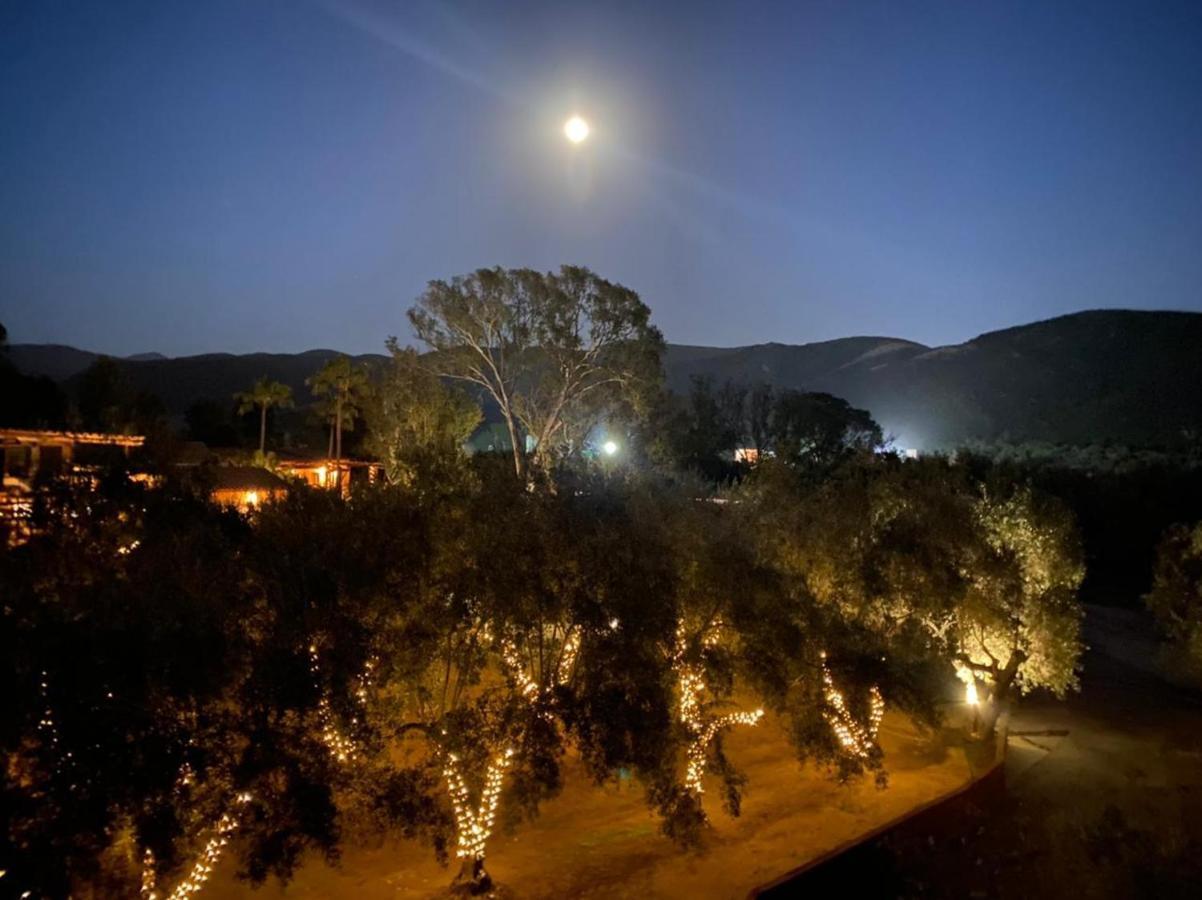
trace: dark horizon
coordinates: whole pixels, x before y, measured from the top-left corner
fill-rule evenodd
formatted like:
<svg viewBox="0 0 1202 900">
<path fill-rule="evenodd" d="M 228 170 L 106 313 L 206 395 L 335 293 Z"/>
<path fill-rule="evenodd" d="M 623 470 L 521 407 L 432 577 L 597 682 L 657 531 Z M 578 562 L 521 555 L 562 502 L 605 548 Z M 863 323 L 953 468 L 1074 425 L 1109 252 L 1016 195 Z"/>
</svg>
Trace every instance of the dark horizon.
<svg viewBox="0 0 1202 900">
<path fill-rule="evenodd" d="M 1202 315 L 1202 310 L 1170 309 L 1135 309 L 1119 307 L 1103 308 L 1095 307 L 1061 313 L 1040 319 L 1003 325 L 985 332 L 980 332 L 946 344 L 928 344 L 903 335 L 856 333 L 810 341 L 762 340 L 747 344 L 731 345 L 685 343 L 672 340 L 671 335 L 665 335 L 665 341 L 670 345 L 700 349 L 735 350 L 767 346 L 784 346 L 797 347 L 847 340 L 866 340 L 901 341 L 922 346 L 930 350 L 962 345 L 988 335 L 1067 318 L 1095 313 L 1131 313 L 1153 315 Z M 368 355 L 387 356 L 386 348 L 349 351 L 340 347 L 315 345 L 296 349 L 252 349 L 233 351 L 222 349 L 201 350 L 172 354 L 153 349 L 146 349 L 125 353 L 114 352 L 93 345 L 71 344 L 53 340 L 33 342 L 16 338 L 9 332 L 9 344 L 15 346 L 60 347 L 128 360 L 141 356 L 156 356 L 167 359 L 222 355 L 239 356 L 264 354 L 293 356 L 314 353 L 339 353 L 355 357 Z M 410 337 L 409 345 L 424 349 Z"/>
<path fill-rule="evenodd" d="M 497 264 L 545 269 L 576 262 L 639 291 L 669 340 L 707 346 L 816 342 L 853 334 L 886 334 L 939 347 L 997 329 L 1088 308 L 1202 309 L 1202 169 L 1195 164 L 1202 135 L 1202 8 L 1168 2 L 1149 9 L 1111 1 L 1073 9 L 1036 4 L 762 4 L 751 13 L 716 4 L 592 7 L 550 3 L 393 5 L 352 0 L 12 5 L 0 13 L 0 110 L 8 139 L 0 149 L 0 317 L 15 342 L 93 346 L 114 354 L 279 351 L 318 346 L 376 353 L 388 334 L 409 335 L 404 313 L 427 281 Z M 565 142 L 561 125 L 574 112 L 590 119 L 594 133 L 578 147 Z"/>
</svg>

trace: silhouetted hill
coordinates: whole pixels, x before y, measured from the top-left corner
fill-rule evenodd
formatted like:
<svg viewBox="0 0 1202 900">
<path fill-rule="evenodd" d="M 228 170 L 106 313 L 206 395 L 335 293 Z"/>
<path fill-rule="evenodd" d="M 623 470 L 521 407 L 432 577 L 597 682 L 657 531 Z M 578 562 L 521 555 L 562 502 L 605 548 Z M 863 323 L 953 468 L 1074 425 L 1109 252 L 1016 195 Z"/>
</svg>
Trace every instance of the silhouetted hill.
<svg viewBox="0 0 1202 900">
<path fill-rule="evenodd" d="M 851 338 L 799 346 L 769 344 L 707 354 L 694 346 L 680 359 L 670 350 L 666 366 L 671 387 L 683 390 L 694 373 L 746 383 L 764 381 L 778 386 L 829 392 L 869 410 L 900 445 L 924 448 L 952 447 L 969 439 L 1174 446 L 1201 436 L 1202 428 L 1202 314 L 1193 313 L 1098 310 L 1084 312 L 985 334 L 961 344 L 936 348 L 890 338 Z"/>
<path fill-rule="evenodd" d="M 1104 311 L 1079 313 L 982 335 L 962 344 L 935 348 L 891 337 L 855 337 L 802 345 L 768 344 L 736 348 L 669 345 L 665 366 L 668 386 L 685 391 L 693 374 L 745 383 L 767 382 L 779 387 L 827 391 L 871 412 L 900 445 L 927 449 L 952 447 L 970 439 L 1172 447 L 1202 435 L 1202 313 Z M 299 354 L 221 354 L 122 362 L 136 388 L 159 394 L 171 412 L 179 414 L 199 398 L 225 401 L 264 374 L 290 385 L 301 401 L 309 395 L 303 381 L 336 352 L 314 350 Z M 72 378 L 96 356 L 73 348 L 44 345 L 12 345 L 9 359 L 25 372 L 48 375 L 72 387 Z M 371 354 L 354 359 L 375 364 L 386 357 Z"/>
<path fill-rule="evenodd" d="M 48 344 L 10 344 L 6 354 L 10 362 L 18 369 L 28 375 L 43 375 L 60 382 L 83 370 L 95 360 L 99 354 L 64 345 Z"/>
</svg>

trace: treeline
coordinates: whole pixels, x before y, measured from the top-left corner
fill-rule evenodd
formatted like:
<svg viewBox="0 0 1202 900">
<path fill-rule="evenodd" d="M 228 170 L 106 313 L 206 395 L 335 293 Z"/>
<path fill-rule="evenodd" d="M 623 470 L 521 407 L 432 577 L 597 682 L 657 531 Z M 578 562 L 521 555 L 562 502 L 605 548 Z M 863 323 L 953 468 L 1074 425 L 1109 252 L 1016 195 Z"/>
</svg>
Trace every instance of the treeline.
<svg viewBox="0 0 1202 900">
<path fill-rule="evenodd" d="M 572 749 L 599 783 L 631 771 L 669 836 L 688 845 L 720 806 L 737 816 L 744 777 L 722 748 L 725 729 L 758 726 L 765 714 L 785 730 L 799 758 L 818 761 L 842 779 L 886 771 L 875 733 L 882 710 L 897 710 L 932 726 L 961 676 L 980 692 L 982 735 L 1011 696 L 1033 688 L 1071 689 L 1080 650 L 1075 590 L 1083 569 L 1066 510 L 1023 489 L 978 482 L 940 462 L 860 461 L 818 485 L 780 461 L 761 466 L 718 504 L 663 479 L 594 467 L 561 472 L 556 491 L 530 491 L 519 478 L 466 462 L 452 479 L 365 489 L 345 501 L 329 491 L 300 490 L 249 520 L 171 488 L 149 491 L 115 476 L 90 492 L 59 485 L 37 497 L 33 540 L 0 558 L 5 607 L 2 687 L 12 701 L 4 718 L 6 881 L 38 894 L 133 893 L 143 877 L 173 889 L 189 883 L 215 829 L 236 826 L 239 869 L 251 878 L 288 877 L 306 851 L 333 856 L 344 842 L 373 833 L 400 833 L 427 841 L 440 859 L 456 855 L 467 888 L 488 884 L 484 860 L 490 830 L 515 827 L 562 787 L 564 755 Z"/>
</svg>

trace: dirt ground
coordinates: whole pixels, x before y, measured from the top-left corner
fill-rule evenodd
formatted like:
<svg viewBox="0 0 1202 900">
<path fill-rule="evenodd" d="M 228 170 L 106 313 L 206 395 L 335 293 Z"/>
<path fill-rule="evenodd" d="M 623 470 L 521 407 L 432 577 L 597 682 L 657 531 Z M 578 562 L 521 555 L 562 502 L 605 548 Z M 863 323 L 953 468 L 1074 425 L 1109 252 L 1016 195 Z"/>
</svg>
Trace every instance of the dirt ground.
<svg viewBox="0 0 1202 900">
<path fill-rule="evenodd" d="M 1194 687 L 1169 681 L 1160 662 L 1162 653 L 1147 616 L 1138 611 L 1089 606 L 1085 621 L 1086 652 L 1080 691 L 1061 701 L 1042 694 L 1023 699 L 1011 715 L 1003 789 L 959 803 L 940 815 L 867 844 L 823 868 L 831 870 L 777 892 L 772 897 L 823 896 L 822 886 L 836 882 L 846 896 L 938 898 L 1178 898 L 1197 898 L 1202 880 L 1202 694 Z"/>
<path fill-rule="evenodd" d="M 498 834 L 490 841 L 488 867 L 495 880 L 519 898 L 734 898 L 867 831 L 965 783 L 972 774 L 958 733 L 952 730 L 922 737 L 904 716 L 887 714 L 880 730 L 890 785 L 879 790 L 869 778 L 841 787 L 815 767 L 799 765 L 779 728 L 769 719 L 756 728 L 735 728 L 726 736 L 730 757 L 749 777 L 740 818 L 732 819 L 723 812 L 715 789 L 705 797 L 713 828 L 702 850 L 684 853 L 662 836 L 636 785 L 595 787 L 569 762 L 563 794 L 543 806 L 540 817 L 510 835 Z M 202 895 L 208 900 L 291 898 L 428 898 L 445 890 L 455 871 L 438 866 L 429 847 L 403 840 L 380 849 L 347 848 L 337 869 L 315 859 L 304 865 L 285 888 L 272 881 L 256 890 L 233 877 L 233 864 L 227 860 Z"/>
</svg>

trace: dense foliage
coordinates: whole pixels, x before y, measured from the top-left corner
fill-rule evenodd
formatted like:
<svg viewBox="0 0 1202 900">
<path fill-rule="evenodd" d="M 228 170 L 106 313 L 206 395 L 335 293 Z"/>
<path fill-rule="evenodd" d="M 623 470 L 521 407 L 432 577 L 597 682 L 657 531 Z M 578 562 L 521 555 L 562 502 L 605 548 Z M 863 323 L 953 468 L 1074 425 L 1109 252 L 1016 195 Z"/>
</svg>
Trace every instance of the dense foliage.
<svg viewBox="0 0 1202 900">
<path fill-rule="evenodd" d="M 1152 588 L 1145 596 L 1144 600 L 1164 634 L 1179 648 L 1188 668 L 1196 674 L 1202 674 L 1202 521 L 1193 525 L 1180 525 L 1170 528 L 1165 534 L 1158 548 Z"/>
<path fill-rule="evenodd" d="M 933 725 L 958 668 L 969 667 L 996 709 L 1016 690 L 1070 687 L 1079 650 L 1073 588 L 1081 575 L 1070 522 L 1059 508 L 1022 489 L 1001 493 L 944 464 L 904 463 L 886 457 L 850 465 L 820 482 L 786 464 L 763 465 L 723 502 L 704 501 L 693 489 L 621 469 L 559 469 L 558 491 L 532 491 L 512 477 L 446 477 L 439 488 L 379 485 L 350 495 L 302 489 L 244 519 L 171 488 L 148 491 L 116 475 L 90 490 L 60 486 L 39 495 L 33 540 L 0 556 L 4 608 L 2 686 L 14 702 L 4 722 L 3 865 L 12 881 L 54 896 L 87 889 L 130 894 L 148 869 L 161 885 L 181 884 L 220 820 L 237 824 L 239 869 L 250 878 L 287 877 L 306 850 L 333 856 L 347 839 L 394 831 L 428 841 L 440 859 L 457 855 L 464 889 L 485 889 L 487 832 L 515 827 L 561 789 L 565 754 L 575 754 L 599 783 L 632 772 L 668 835 L 685 844 L 698 840 L 711 814 L 701 784 L 710 779 L 726 812 L 738 815 L 744 778 L 722 742 L 729 728 L 755 727 L 765 714 L 785 730 L 801 759 L 815 759 L 841 778 L 885 770 L 873 723 L 884 707 Z"/>
<path fill-rule="evenodd" d="M 564 266 L 554 273 L 525 269 L 482 269 L 449 281 L 433 280 L 408 314 L 415 333 L 434 352 L 431 362 L 437 373 L 476 387 L 495 404 L 507 428 L 516 474 L 524 480 L 530 462 L 543 474 L 556 462 L 579 453 L 594 427 L 625 421 L 644 411 L 661 380 L 662 335 L 650 321 L 650 310 L 637 293 L 581 267 Z"/>
</svg>

